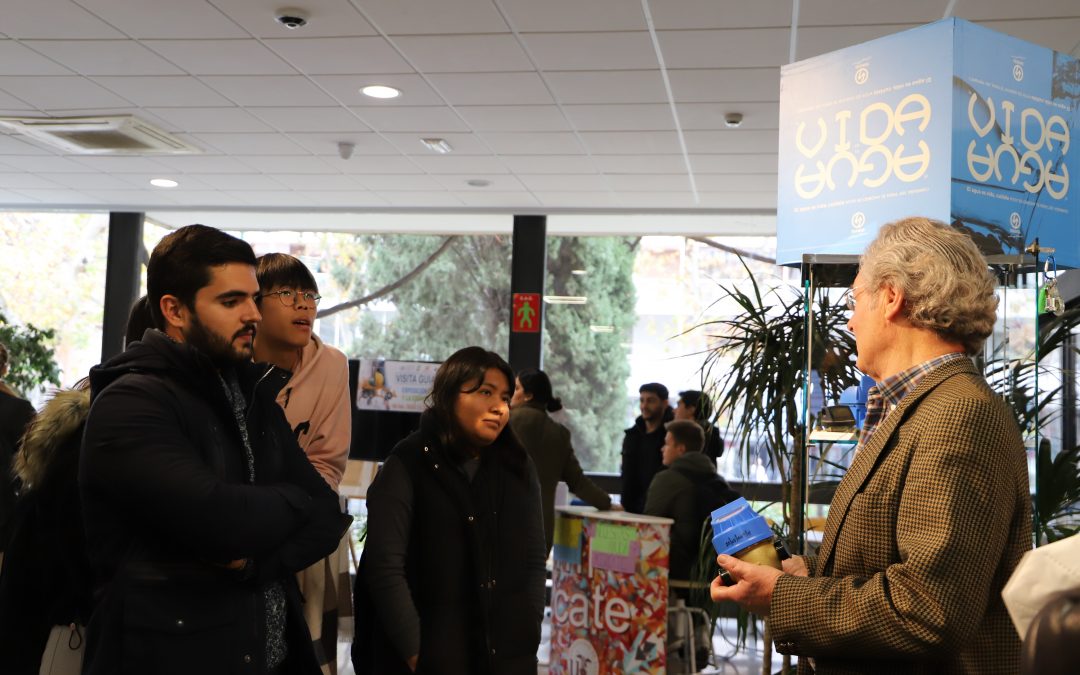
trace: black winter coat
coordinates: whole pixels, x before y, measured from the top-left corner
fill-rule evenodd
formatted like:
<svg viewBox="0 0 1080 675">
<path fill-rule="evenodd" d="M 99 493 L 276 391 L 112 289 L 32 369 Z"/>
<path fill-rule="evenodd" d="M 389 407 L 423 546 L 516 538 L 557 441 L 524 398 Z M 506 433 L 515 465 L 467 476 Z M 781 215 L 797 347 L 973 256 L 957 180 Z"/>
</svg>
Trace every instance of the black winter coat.
<svg viewBox="0 0 1080 675">
<path fill-rule="evenodd" d="M 34 407 L 27 401 L 0 390 L 0 552 L 3 552 L 9 535 L 10 521 L 14 507 L 17 484 L 11 473 L 12 461 L 18 447 L 19 440 L 35 414 Z"/>
<path fill-rule="evenodd" d="M 622 483 L 621 504 L 626 511 L 639 514 L 644 513 L 647 492 L 654 476 L 663 469 L 662 450 L 666 433 L 664 424 L 674 418 L 672 410 L 668 406 L 663 414 L 661 426 L 651 433 L 647 432 L 644 420 L 641 416 L 637 417 L 633 426 L 626 429 L 622 447 L 621 479 Z"/>
<path fill-rule="evenodd" d="M 479 469 L 471 481 L 441 447 L 430 414 L 424 414 L 420 430 L 396 445 L 368 493 L 368 537 L 355 589 L 357 638 L 352 651 L 356 672 L 389 675 L 409 672 L 404 662 L 410 654 L 398 654 L 401 635 L 388 635 L 410 620 L 419 619 L 419 673 L 426 675 L 535 675 L 544 604 L 544 540 L 538 481 L 534 466 L 507 427 L 494 444 L 483 451 Z M 520 453 L 516 467 L 504 458 L 510 453 Z M 406 501 L 399 493 L 411 486 L 412 497 Z M 400 518 L 403 509 L 410 513 L 405 521 Z M 398 531 L 407 522 L 407 533 Z"/>
<path fill-rule="evenodd" d="M 236 373 L 247 402 L 246 425 L 254 456 L 255 484 L 249 484 L 241 431 L 215 368 L 203 354 L 154 330 L 122 354 L 91 371 L 92 405 L 85 432 L 79 475 L 89 556 L 98 579 L 97 602 L 88 630 L 85 675 L 266 673 L 266 618 L 263 589 L 273 580 L 283 583 L 287 599 L 286 639 L 289 653 L 280 670 L 287 675 L 319 674 L 293 574 L 334 551 L 351 518 L 340 513 L 338 498 L 312 467 L 297 443 L 275 398 L 287 374 L 264 364 L 241 364 Z M 224 564 L 245 558 L 253 562 L 244 572 L 226 570 Z"/>
</svg>

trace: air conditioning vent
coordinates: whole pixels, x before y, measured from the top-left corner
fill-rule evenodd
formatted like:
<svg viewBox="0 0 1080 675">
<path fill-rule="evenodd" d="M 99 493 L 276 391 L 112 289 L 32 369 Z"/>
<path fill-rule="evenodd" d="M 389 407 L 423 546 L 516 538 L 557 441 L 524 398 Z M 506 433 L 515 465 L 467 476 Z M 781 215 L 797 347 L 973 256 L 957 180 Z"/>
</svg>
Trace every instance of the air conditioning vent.
<svg viewBox="0 0 1080 675">
<path fill-rule="evenodd" d="M 202 153 L 199 149 L 139 118 L 129 115 L 116 116 L 51 118 L 0 117 L 0 126 L 41 141 L 68 153 L 95 155 L 140 155 L 193 154 Z"/>
</svg>

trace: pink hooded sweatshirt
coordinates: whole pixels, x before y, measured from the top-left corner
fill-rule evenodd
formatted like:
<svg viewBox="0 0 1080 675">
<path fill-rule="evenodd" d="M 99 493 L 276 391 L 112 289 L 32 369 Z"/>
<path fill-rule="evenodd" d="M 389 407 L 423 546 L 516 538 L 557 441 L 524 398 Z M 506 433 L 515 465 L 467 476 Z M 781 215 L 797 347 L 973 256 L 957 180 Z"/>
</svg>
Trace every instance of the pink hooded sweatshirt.
<svg viewBox="0 0 1080 675">
<path fill-rule="evenodd" d="M 315 468 L 328 484 L 336 491 L 343 475 L 350 449 L 352 420 L 348 362 L 346 356 L 339 350 L 322 342 L 317 336 L 313 335 L 311 341 L 303 350 L 301 364 L 277 396 L 277 402 L 283 409 L 300 445 Z"/>
</svg>

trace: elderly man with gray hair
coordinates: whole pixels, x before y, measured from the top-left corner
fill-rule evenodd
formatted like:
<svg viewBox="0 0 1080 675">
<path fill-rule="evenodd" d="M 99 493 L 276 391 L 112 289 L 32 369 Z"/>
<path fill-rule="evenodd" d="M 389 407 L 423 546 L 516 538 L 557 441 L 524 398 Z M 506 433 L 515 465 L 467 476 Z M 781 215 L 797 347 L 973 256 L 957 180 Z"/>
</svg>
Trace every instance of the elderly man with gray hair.
<svg viewBox="0 0 1080 675">
<path fill-rule="evenodd" d="M 1017 673 L 1021 646 L 1002 601 L 1001 590 L 1031 542 L 1031 507 L 1025 449 L 1012 415 L 972 363 L 995 324 L 997 300 L 986 261 L 968 236 L 942 223 L 915 217 L 885 225 L 866 251 L 846 301 L 852 313 L 848 326 L 856 338 L 858 368 L 878 381 L 871 390 L 857 452 L 832 501 L 821 546 L 816 555 L 785 560 L 783 572 L 720 555 L 718 561 L 735 579 L 732 587 L 715 580 L 711 590 L 714 601 L 733 600 L 768 619 L 779 652 L 799 655 L 799 673 L 943 673 L 968 674 Z"/>
</svg>

